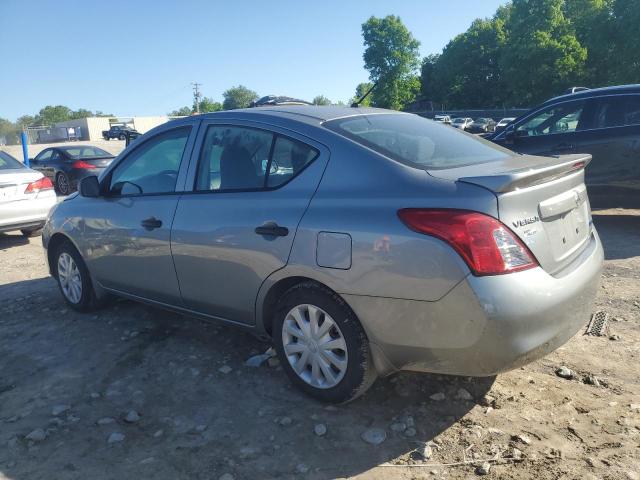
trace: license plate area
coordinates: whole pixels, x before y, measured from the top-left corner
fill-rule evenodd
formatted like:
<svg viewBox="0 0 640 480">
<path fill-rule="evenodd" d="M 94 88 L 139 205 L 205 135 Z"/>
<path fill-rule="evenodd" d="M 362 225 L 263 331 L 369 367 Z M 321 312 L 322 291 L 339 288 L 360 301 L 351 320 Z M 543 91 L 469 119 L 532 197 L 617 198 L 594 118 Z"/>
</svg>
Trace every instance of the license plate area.
<svg viewBox="0 0 640 480">
<path fill-rule="evenodd" d="M 15 185 L 4 186 L 0 185 L 0 203 L 3 202 L 11 201 L 16 194 L 17 188 L 17 186 Z"/>
<path fill-rule="evenodd" d="M 578 205 L 573 209 L 556 216 L 542 220 L 552 253 L 553 259 L 557 262 L 563 261 L 586 243 L 589 237 L 591 229 L 589 219 L 588 203 L 585 201 Z"/>
</svg>

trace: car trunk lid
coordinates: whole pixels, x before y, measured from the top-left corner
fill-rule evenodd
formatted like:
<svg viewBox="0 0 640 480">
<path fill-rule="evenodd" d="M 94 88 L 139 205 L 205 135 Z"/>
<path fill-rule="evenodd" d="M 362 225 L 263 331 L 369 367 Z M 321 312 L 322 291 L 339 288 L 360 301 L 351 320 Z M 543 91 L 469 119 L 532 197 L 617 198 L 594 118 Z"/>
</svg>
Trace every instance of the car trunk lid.
<svg viewBox="0 0 640 480">
<path fill-rule="evenodd" d="M 21 199 L 28 197 L 25 193 L 25 190 L 28 184 L 37 180 L 43 176 L 40 172 L 25 168 L 20 168 L 18 169 L 14 169 L 0 170 L 0 204 Z"/>
<path fill-rule="evenodd" d="M 567 266 L 587 246 L 591 233 L 591 214 L 584 181 L 584 169 L 591 159 L 590 155 L 570 155 L 555 157 L 542 157 L 522 155 L 514 155 L 498 161 L 450 169 L 428 171 L 432 176 L 479 186 L 491 191 L 497 196 L 499 219 L 523 241 L 535 256 L 542 268 L 552 274 Z"/>
</svg>

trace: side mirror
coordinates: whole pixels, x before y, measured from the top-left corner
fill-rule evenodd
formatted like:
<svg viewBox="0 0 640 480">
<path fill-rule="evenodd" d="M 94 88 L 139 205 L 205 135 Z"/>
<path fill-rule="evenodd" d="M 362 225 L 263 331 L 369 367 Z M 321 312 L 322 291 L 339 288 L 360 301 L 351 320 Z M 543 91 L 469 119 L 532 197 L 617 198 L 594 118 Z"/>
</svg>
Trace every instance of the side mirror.
<svg viewBox="0 0 640 480">
<path fill-rule="evenodd" d="M 81 196 L 90 198 L 94 198 L 99 197 L 100 191 L 100 187 L 97 176 L 89 176 L 84 178 L 80 181 L 79 190 Z"/>
</svg>

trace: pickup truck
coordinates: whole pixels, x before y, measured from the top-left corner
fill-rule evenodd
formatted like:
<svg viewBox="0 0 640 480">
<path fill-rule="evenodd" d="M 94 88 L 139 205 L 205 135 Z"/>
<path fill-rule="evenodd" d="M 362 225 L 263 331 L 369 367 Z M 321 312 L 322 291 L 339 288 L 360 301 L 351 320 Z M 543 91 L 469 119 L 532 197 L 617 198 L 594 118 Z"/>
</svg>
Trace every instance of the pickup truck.
<svg viewBox="0 0 640 480">
<path fill-rule="evenodd" d="M 111 126 L 109 130 L 102 131 L 102 135 L 105 140 L 115 139 L 122 140 L 126 139 L 127 132 L 136 134 L 140 134 L 136 130 L 125 126 Z"/>
</svg>

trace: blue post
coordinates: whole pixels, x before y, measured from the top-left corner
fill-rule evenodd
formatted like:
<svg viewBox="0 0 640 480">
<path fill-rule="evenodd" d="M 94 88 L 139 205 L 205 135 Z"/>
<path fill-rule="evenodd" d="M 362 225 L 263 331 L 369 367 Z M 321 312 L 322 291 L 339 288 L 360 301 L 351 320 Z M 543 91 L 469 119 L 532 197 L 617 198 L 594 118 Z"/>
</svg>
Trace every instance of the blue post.
<svg viewBox="0 0 640 480">
<path fill-rule="evenodd" d="M 23 150 L 24 163 L 28 168 L 30 165 L 28 153 L 28 140 L 27 136 L 26 131 L 21 132 L 22 151 Z"/>
</svg>

